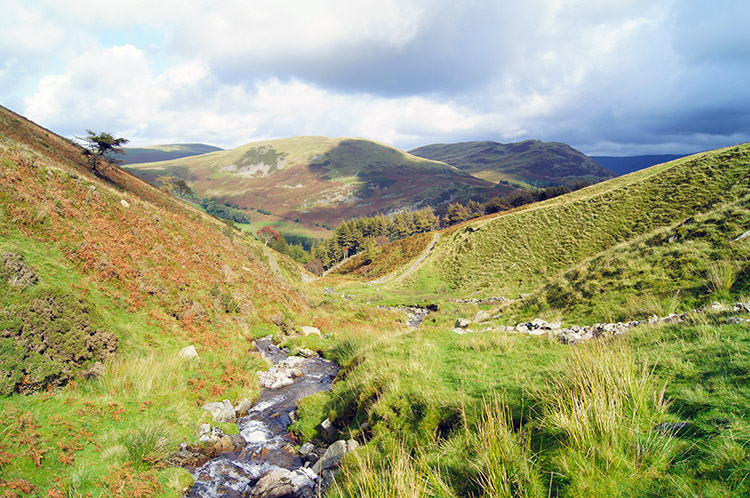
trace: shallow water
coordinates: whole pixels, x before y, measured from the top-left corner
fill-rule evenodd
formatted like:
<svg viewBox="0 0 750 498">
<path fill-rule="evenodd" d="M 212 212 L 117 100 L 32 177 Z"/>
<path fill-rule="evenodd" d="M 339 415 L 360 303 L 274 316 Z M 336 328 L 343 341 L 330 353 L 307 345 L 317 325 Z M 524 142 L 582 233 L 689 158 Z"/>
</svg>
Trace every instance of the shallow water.
<svg viewBox="0 0 750 498">
<path fill-rule="evenodd" d="M 289 413 L 295 409 L 298 402 L 305 397 L 331 388 L 332 382 L 339 368 L 333 361 L 317 358 L 306 359 L 297 367 L 304 373 L 291 384 L 275 389 L 263 388 L 258 400 L 248 414 L 238 420 L 238 427 L 247 444 L 241 452 L 224 454 L 210 460 L 201 467 L 191 470 L 196 481 L 187 496 L 206 498 L 230 496 L 239 496 L 242 491 L 268 471 L 276 467 L 292 470 L 303 466 L 303 460 L 297 455 L 283 449 L 287 444 L 296 445 L 296 441 L 285 431 L 290 423 Z M 259 350 L 276 365 L 288 358 L 288 352 L 271 343 L 270 336 L 256 341 Z"/>
</svg>

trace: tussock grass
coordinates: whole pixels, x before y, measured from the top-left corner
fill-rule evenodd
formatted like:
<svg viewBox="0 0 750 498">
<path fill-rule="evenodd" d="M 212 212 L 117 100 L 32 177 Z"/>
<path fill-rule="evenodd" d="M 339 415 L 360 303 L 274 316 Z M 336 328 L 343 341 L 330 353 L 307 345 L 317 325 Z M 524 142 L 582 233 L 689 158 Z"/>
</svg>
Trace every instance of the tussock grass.
<svg viewBox="0 0 750 498">
<path fill-rule="evenodd" d="M 327 495 L 334 497 L 371 498 L 452 498 L 458 496 L 445 481 L 438 470 L 428 464 L 425 454 L 419 450 L 414 455 L 402 444 L 397 444 L 387 450 L 385 454 L 377 454 L 368 449 L 357 451 L 346 461 L 343 473 L 347 477 L 336 482 Z"/>
<path fill-rule="evenodd" d="M 106 367 L 107 372 L 100 382 L 103 389 L 111 396 L 133 396 L 137 399 L 147 398 L 162 393 L 170 392 L 184 388 L 186 384 L 184 375 L 185 361 L 180 359 L 175 355 L 165 355 L 152 353 L 146 356 L 126 357 L 117 357 L 107 362 Z"/>
<path fill-rule="evenodd" d="M 476 436 L 477 444 L 479 479 L 483 491 L 486 495 L 501 498 L 536 498 L 544 496 L 546 490 L 543 485 L 539 466 L 536 464 L 531 445 L 531 432 L 527 430 L 515 430 L 512 421 L 512 414 L 508 405 L 496 399 L 483 402 Z"/>
<path fill-rule="evenodd" d="M 710 263 L 706 272 L 707 284 L 708 290 L 713 293 L 727 292 L 731 289 L 737 279 L 739 270 L 738 265 L 735 261 L 720 260 Z"/>
<path fill-rule="evenodd" d="M 139 427 L 131 430 L 122 435 L 120 439 L 121 444 L 125 447 L 128 459 L 133 469 L 141 470 L 160 463 L 172 452 L 171 435 L 167 428 L 162 424 L 158 422 L 149 422 Z"/>
</svg>

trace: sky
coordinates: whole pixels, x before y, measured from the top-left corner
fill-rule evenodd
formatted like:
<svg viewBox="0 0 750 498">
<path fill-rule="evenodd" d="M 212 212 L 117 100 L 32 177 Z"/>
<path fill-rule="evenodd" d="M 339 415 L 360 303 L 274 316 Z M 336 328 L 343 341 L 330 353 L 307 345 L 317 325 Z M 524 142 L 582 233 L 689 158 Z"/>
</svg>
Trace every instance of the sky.
<svg viewBox="0 0 750 498">
<path fill-rule="evenodd" d="M 406 150 L 422 145 L 488 139 L 505 143 L 529 139 L 565 142 L 590 155 L 682 154 L 750 142 L 750 0 L 263 0 L 0 0 L 0 104 L 66 137 L 83 136 L 87 129 L 110 132 L 131 140 L 130 146 L 198 142 L 229 148 L 259 140 L 304 135 L 371 138 Z"/>
</svg>

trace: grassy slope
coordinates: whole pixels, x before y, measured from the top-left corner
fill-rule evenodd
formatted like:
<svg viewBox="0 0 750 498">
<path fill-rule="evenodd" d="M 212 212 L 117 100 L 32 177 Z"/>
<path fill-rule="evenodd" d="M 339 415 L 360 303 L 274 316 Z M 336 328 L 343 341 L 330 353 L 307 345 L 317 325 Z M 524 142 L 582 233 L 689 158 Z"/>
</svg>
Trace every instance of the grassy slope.
<svg viewBox="0 0 750 498">
<path fill-rule="evenodd" d="M 169 160 L 203 154 L 223 150 L 214 146 L 203 144 L 168 144 L 164 145 L 157 145 L 137 148 L 135 147 L 125 147 L 125 154 L 118 156 L 125 164 L 143 163 Z"/>
<path fill-rule="evenodd" d="M 389 291 L 334 277 L 318 283 L 353 293 L 354 302 L 412 302 L 428 296 L 441 307 L 417 331 L 395 330 L 357 336 L 341 358 L 345 374 L 330 396 L 321 395 L 303 403 L 298 431 L 314 436 L 316 422 L 328 415 L 343 432 L 370 439 L 367 450 L 348 460 L 344 476 L 332 496 L 743 496 L 750 493 L 750 452 L 747 325 L 726 325 L 727 313 L 696 315 L 688 324 L 637 328 L 626 335 L 569 348 L 545 339 L 492 332 L 459 336 L 449 332 L 456 317 L 471 317 L 480 309 L 495 313 L 498 305 L 452 304 L 452 292 L 434 292 L 448 286 L 434 263 L 409 285 Z M 748 299 L 748 241 L 731 242 L 750 227 L 747 193 L 749 146 L 739 146 L 664 165 L 511 214 L 468 224 L 443 234 L 440 244 L 456 244 L 483 232 L 519 237 L 531 226 L 523 242 L 534 250 L 509 248 L 517 262 L 528 260 L 524 286 L 518 286 L 513 271 L 471 265 L 462 283 L 496 272 L 487 295 L 502 289 L 538 290 L 509 314 L 564 313 L 574 323 L 599 321 L 605 313 L 650 312 L 664 314 L 699 301 Z M 569 230 L 587 219 L 586 213 L 598 221 L 584 225 L 577 244 L 555 245 L 559 223 Z M 654 431 L 660 423 L 687 422 L 686 428 L 675 433 Z M 546 240 L 561 249 L 548 255 L 536 240 Z M 554 309 L 552 296 L 572 299 Z M 467 259 L 483 247 L 476 244 L 464 252 Z M 629 297 L 641 299 L 619 309 L 616 305 Z M 554 272 L 535 276 L 545 265 L 553 265 Z M 492 253 L 496 259 L 507 257 L 501 248 Z M 629 216 L 615 210 L 622 202 Z M 539 220 L 553 220 L 546 229 Z M 576 247 L 572 255 L 559 254 Z M 570 287 L 554 292 L 563 283 Z"/>
<path fill-rule="evenodd" d="M 195 425 L 206 416 L 199 403 L 227 398 L 253 397 L 259 388 L 253 372 L 266 363 L 251 352 L 250 338 L 276 330 L 269 319 L 272 314 L 306 310 L 306 299 L 270 271 L 258 246 L 227 229 L 223 224 L 175 200 L 116 167 L 106 167 L 102 176 L 92 175 L 76 146 L 0 107 L 0 251 L 18 254 L 38 275 L 38 283 L 23 290 L 0 281 L 0 298 L 3 309 L 24 311 L 50 292 L 83 304 L 83 316 L 119 337 L 118 354 L 106 362 L 106 374 L 99 381 L 76 380 L 60 390 L 0 399 L 0 493 L 34 490 L 30 494 L 62 493 L 70 495 L 178 495 L 185 483 L 182 471 L 165 467 L 161 459 L 181 441 L 194 439 Z M 186 364 L 175 359 L 176 351 L 191 343 L 198 349 L 202 361 Z M 128 452 L 146 446 L 148 463 Z M 2 357 L 4 368 L 13 358 Z"/>
<path fill-rule="evenodd" d="M 404 292 L 436 293 L 449 292 L 458 297 L 478 291 L 482 295 L 503 295 L 510 297 L 532 290 L 558 274 L 608 249 L 657 229 L 679 223 L 699 213 L 709 211 L 722 204 L 735 202 L 747 192 L 750 180 L 750 145 L 744 145 L 697 155 L 657 166 L 580 190 L 567 195 L 512 212 L 470 223 L 449 230 L 443 236 L 423 269 L 399 285 Z"/>
<path fill-rule="evenodd" d="M 299 218 L 302 225 L 310 227 L 325 222 L 333 226 L 343 219 L 424 203 L 435 204 L 447 203 L 455 198 L 466 200 L 474 196 L 481 198 L 516 191 L 515 187 L 494 185 L 445 164 L 416 157 L 394 148 L 367 140 L 308 136 L 252 143 L 230 150 L 159 163 L 135 165 L 130 169 L 150 182 L 167 171 L 186 179 L 201 196 L 215 196 L 245 206 L 269 210 L 281 220 L 292 221 Z"/>
<path fill-rule="evenodd" d="M 450 144 L 437 144 L 420 147 L 411 151 L 414 155 L 448 163 L 468 172 L 475 176 L 494 182 L 502 180 L 546 185 L 572 185 L 580 181 L 598 182 L 614 177 L 614 173 L 602 167 L 589 157 L 565 144 L 557 142 L 543 142 L 536 140 L 528 140 L 520 143 L 503 144 L 495 142 L 469 142 Z"/>
</svg>

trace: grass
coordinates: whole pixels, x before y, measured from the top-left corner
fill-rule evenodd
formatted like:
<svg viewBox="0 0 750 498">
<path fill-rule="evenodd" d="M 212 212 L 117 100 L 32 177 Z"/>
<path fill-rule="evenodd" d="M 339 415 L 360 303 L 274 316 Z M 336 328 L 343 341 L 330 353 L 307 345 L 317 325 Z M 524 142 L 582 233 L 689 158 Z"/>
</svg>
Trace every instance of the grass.
<svg viewBox="0 0 750 498">
<path fill-rule="evenodd" d="M 709 316 L 702 323 L 642 328 L 615 339 L 564 348 L 540 338 L 505 336 L 500 347 L 489 346 L 497 339 L 473 339 L 428 329 L 389 337 L 362 341 L 332 393 L 320 395 L 299 407 L 302 419 L 296 427 L 313 427 L 327 416 L 345 436 L 368 440 L 366 448 L 349 457 L 332 496 L 739 496 L 748 491 L 750 445 L 747 418 L 750 401 L 746 382 L 750 352 L 746 326 L 716 325 L 721 316 Z M 303 436 L 315 437 L 315 431 L 299 431 Z M 480 347 L 455 347 L 476 342 Z"/>
<path fill-rule="evenodd" d="M 493 293 L 516 299 L 520 293 L 527 293 L 546 281 L 607 250 L 645 235 L 737 201 L 746 194 L 749 180 L 750 145 L 742 145 L 697 155 L 657 166 L 520 209 L 446 230 L 430 258 L 418 273 L 393 285 L 393 292 L 431 293 L 438 294 L 448 291 L 459 297 L 474 293 L 480 297 Z"/>
</svg>

